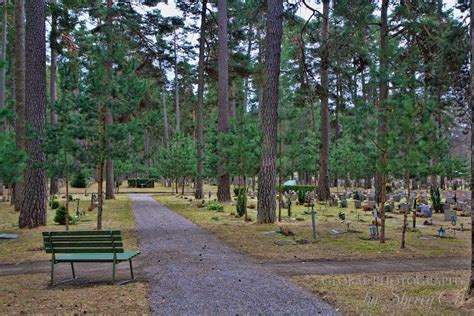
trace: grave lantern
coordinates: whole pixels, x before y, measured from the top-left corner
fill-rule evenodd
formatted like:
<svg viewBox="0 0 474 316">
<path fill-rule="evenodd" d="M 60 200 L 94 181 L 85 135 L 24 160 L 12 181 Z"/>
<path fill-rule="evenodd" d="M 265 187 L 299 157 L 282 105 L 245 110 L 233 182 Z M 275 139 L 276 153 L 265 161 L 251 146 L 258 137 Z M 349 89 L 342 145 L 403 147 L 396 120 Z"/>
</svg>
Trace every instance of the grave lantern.
<svg viewBox="0 0 474 316">
<path fill-rule="evenodd" d="M 450 217 L 451 221 L 451 224 L 454 226 L 456 226 L 456 216 L 455 215 L 451 215 L 451 219 Z"/>
<path fill-rule="evenodd" d="M 369 230 L 369 232 L 371 236 L 375 236 L 377 232 L 376 226 L 374 225 L 370 225 Z"/>
<path fill-rule="evenodd" d="M 438 235 L 440 238 L 444 238 L 446 235 L 445 229 L 441 226 L 438 231 Z"/>
</svg>

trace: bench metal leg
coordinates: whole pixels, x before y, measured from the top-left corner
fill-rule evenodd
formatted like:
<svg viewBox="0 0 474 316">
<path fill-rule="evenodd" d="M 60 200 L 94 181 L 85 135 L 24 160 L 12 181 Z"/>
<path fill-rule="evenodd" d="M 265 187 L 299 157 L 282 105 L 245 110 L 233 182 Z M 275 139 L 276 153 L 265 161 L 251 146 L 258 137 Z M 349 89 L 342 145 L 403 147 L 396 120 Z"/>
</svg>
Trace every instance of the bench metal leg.
<svg viewBox="0 0 474 316">
<path fill-rule="evenodd" d="M 116 268 L 116 264 L 114 260 L 113 265 L 113 282 L 115 282 L 115 278 Z"/>
<path fill-rule="evenodd" d="M 51 262 L 51 280 L 50 285 L 53 286 L 54 284 L 54 266 L 55 264 L 53 259 Z"/>
<path fill-rule="evenodd" d="M 129 259 L 130 270 L 131 274 L 131 279 L 134 279 L 134 275 L 133 270 L 132 261 L 133 260 Z"/>
<path fill-rule="evenodd" d="M 77 278 L 76 277 L 75 275 L 74 264 L 73 262 L 69 263 L 71 264 L 71 267 L 73 279 Z"/>
</svg>

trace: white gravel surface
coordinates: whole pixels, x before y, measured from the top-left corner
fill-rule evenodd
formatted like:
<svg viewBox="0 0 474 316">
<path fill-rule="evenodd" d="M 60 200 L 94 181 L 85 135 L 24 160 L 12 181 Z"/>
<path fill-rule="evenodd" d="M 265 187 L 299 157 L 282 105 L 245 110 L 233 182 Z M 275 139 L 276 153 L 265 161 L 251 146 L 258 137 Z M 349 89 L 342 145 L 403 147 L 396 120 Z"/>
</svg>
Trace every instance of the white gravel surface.
<svg viewBox="0 0 474 316">
<path fill-rule="evenodd" d="M 141 257 L 141 265 L 149 281 L 151 290 L 150 301 L 153 314 L 158 315 L 325 315 L 339 314 L 332 307 L 301 288 L 293 284 L 261 265 L 254 262 L 249 258 L 235 251 L 214 236 L 156 201 L 148 195 L 134 194 L 131 197 L 136 218 Z"/>
</svg>

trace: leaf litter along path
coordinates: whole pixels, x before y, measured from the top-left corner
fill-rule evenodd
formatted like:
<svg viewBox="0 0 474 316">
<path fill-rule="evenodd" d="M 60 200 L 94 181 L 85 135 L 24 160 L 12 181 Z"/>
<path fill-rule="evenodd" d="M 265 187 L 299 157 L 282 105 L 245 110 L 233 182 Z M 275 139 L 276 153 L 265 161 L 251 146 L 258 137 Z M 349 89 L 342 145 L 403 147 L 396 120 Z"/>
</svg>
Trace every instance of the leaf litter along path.
<svg viewBox="0 0 474 316">
<path fill-rule="evenodd" d="M 263 266 L 256 263 L 244 255 L 240 254 L 206 231 L 146 195 L 130 195 L 136 219 L 141 255 L 142 267 L 148 279 L 151 292 L 150 303 L 153 314 L 168 315 L 184 314 L 188 315 L 203 314 L 221 315 L 262 314 L 301 314 L 310 315 L 321 314 L 325 315 L 338 314 L 332 307 L 301 288 L 284 279 Z"/>
</svg>

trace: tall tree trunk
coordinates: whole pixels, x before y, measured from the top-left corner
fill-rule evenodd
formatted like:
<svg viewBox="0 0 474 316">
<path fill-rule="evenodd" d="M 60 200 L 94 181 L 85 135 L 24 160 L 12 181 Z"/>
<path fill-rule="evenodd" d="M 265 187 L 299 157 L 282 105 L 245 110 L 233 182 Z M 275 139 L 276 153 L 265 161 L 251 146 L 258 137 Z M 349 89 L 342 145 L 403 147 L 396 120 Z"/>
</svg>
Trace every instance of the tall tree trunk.
<svg viewBox="0 0 474 316">
<path fill-rule="evenodd" d="M 388 36 L 388 12 L 389 0 L 383 0 L 381 10 L 380 46 L 380 79 L 378 113 L 378 145 L 381 152 L 378 159 L 377 174 L 377 179 L 376 184 L 378 186 L 377 203 L 378 201 L 381 217 L 381 223 L 380 242 L 385 243 L 385 209 L 384 207 L 386 199 L 386 188 L 385 184 L 386 180 L 386 168 L 388 157 L 388 152 L 386 146 L 387 120 L 387 107 L 386 103 L 388 98 L 388 60 L 387 56 Z"/>
<path fill-rule="evenodd" d="M 45 153 L 43 152 L 44 138 L 44 130 L 46 107 L 46 73 L 45 8 L 45 0 L 30 0 L 26 2 L 25 10 L 26 14 L 25 59 L 25 94 L 26 98 L 25 109 L 25 121 L 27 128 L 25 147 L 28 157 L 25 170 L 23 198 L 20 208 L 19 228 L 23 228 L 27 227 L 31 228 L 46 224 L 46 217 L 47 185 L 45 167 Z"/>
<path fill-rule="evenodd" d="M 113 119 L 112 110 L 108 105 L 106 108 L 106 116 L 105 121 L 107 133 L 106 134 L 106 149 L 107 153 L 106 166 L 106 194 L 105 199 L 115 199 L 115 194 L 114 190 L 115 186 L 114 177 L 114 163 L 112 157 L 111 159 L 112 143 L 111 138 L 108 132 L 113 124 Z M 113 0 L 107 0 L 107 7 L 108 11 L 107 16 L 107 24 L 108 26 L 107 31 L 108 33 L 107 40 L 108 60 L 106 64 L 109 84 L 112 80 L 112 63 L 113 53 L 112 34 L 112 30 L 113 24 L 111 13 L 112 4 Z"/>
<path fill-rule="evenodd" d="M 173 41 L 174 51 L 174 67 L 175 75 L 174 79 L 175 91 L 175 104 L 176 126 L 176 131 L 179 132 L 180 130 L 180 107 L 179 92 L 179 88 L 178 67 L 177 46 L 177 44 L 176 31 L 174 31 Z"/>
<path fill-rule="evenodd" d="M 329 184 L 328 161 L 329 163 L 329 110 L 328 106 L 329 100 L 328 82 L 329 64 L 329 48 L 328 44 L 329 30 L 329 0 L 323 0 L 323 18 L 322 41 L 321 64 L 321 85 L 322 89 L 321 102 L 321 123 L 320 127 L 321 139 L 320 151 L 319 172 L 318 195 L 318 199 L 324 201 L 328 200 L 330 195 Z"/>
<path fill-rule="evenodd" d="M 4 0 L 3 5 L 3 12 L 2 31 L 0 39 L 0 59 L 5 66 L 0 70 L 0 111 L 5 107 L 6 93 L 6 69 L 5 64 L 6 66 L 7 46 L 7 37 L 8 15 L 7 11 L 8 1 Z M 0 180 L 0 201 L 4 201 L 4 185 L 2 180 Z M 7 129 L 7 120 L 0 120 L 0 133 Z"/>
<path fill-rule="evenodd" d="M 57 50 L 58 46 L 57 42 L 58 34 L 58 18 L 56 13 L 56 10 L 52 10 L 51 24 L 50 41 L 50 87 L 50 98 L 51 106 L 55 104 L 57 100 Z M 55 195 L 59 190 L 58 179 L 54 174 L 50 180 L 50 195 Z M 58 121 L 57 114 L 53 108 L 51 108 L 50 115 L 50 123 L 52 127 L 56 127 Z M 55 5 L 57 4 L 57 0 L 51 0 L 52 4 Z M 54 164 L 58 165 L 57 158 L 54 158 Z"/>
<path fill-rule="evenodd" d="M 276 198 L 275 194 L 276 176 L 277 140 L 278 110 L 278 106 L 281 45 L 283 29 L 283 0 L 267 0 L 267 7 L 266 35 L 265 56 L 265 84 L 263 105 L 261 108 L 261 126 L 262 134 L 261 155 L 259 175 L 257 215 L 259 223 L 273 223 L 275 220 Z"/>
<path fill-rule="evenodd" d="M 204 155 L 203 114 L 204 110 L 204 66 L 205 42 L 206 28 L 205 30 L 206 20 L 207 0 L 202 0 L 201 20 L 201 24 L 199 46 L 198 80 L 198 102 L 196 112 L 196 152 L 197 156 L 196 179 L 195 198 L 200 199 L 204 198 L 203 183 L 203 173 L 204 169 L 203 165 Z"/>
<path fill-rule="evenodd" d="M 3 0 L 3 14 L 2 27 L 0 41 L 0 59 L 4 66 L 0 71 L 0 110 L 5 107 L 6 93 L 6 69 L 5 65 L 7 53 L 7 32 L 8 20 L 7 22 L 8 16 L 7 12 L 8 0 Z M 0 132 L 6 130 L 7 125 L 6 121 L 1 120 L 0 123 Z M 1 185 L 3 189 L 3 184 L 1 184 Z"/>
<path fill-rule="evenodd" d="M 471 200 L 471 266 L 471 275 L 469 285 L 469 294 L 472 296 L 474 293 L 474 227 L 474 132 L 473 134 L 474 128 L 474 72 L 471 70 L 474 69 L 474 24 L 471 20 L 470 27 L 470 44 L 471 54 L 470 67 L 471 71 L 470 74 L 471 84 L 470 88 L 471 92 L 470 96 L 471 118 L 471 176 L 470 180 Z M 474 1 L 472 0 L 470 2 L 470 16 L 473 17 L 474 15 Z"/>
<path fill-rule="evenodd" d="M 15 0 L 15 28 L 16 32 L 15 43 L 15 112 L 16 114 L 15 125 L 16 147 L 18 151 L 25 151 L 25 67 L 25 5 L 24 0 Z M 14 184 L 12 197 L 12 201 L 15 206 L 15 210 L 19 212 L 22 201 L 24 181 L 20 180 Z"/>
<path fill-rule="evenodd" d="M 106 194 L 105 199 L 115 199 L 115 194 L 114 187 L 115 189 L 114 168 L 114 161 L 110 156 L 112 149 L 112 143 L 110 137 L 111 136 L 107 136 L 107 149 L 108 155 L 106 162 Z M 113 117 L 111 109 L 107 107 L 106 117 L 107 131 L 113 124 Z"/>
<path fill-rule="evenodd" d="M 223 134 L 227 132 L 229 127 L 229 109 L 228 86 L 228 51 L 227 10 L 227 0 L 218 0 L 218 71 L 218 83 L 219 87 L 218 92 L 218 106 L 219 110 L 218 129 L 218 134 Z M 230 177 L 224 168 L 224 163 L 223 159 L 227 159 L 221 154 L 220 155 L 221 159 L 218 165 L 218 187 L 217 196 L 219 202 L 226 202 L 231 200 L 230 187 Z"/>
<path fill-rule="evenodd" d="M 168 118 L 166 100 L 166 91 L 165 84 L 163 84 L 162 91 L 162 98 L 163 114 L 164 132 L 165 142 L 165 146 L 167 146 L 169 141 L 169 129 Z"/>
<path fill-rule="evenodd" d="M 247 76 L 244 81 L 244 92 L 243 109 L 243 113 L 246 113 L 248 110 L 249 90 L 249 79 Z M 247 49 L 247 56 L 248 60 L 251 60 L 252 44 L 252 38 L 251 36 L 252 28 L 250 25 L 249 32 L 249 37 Z"/>
</svg>

